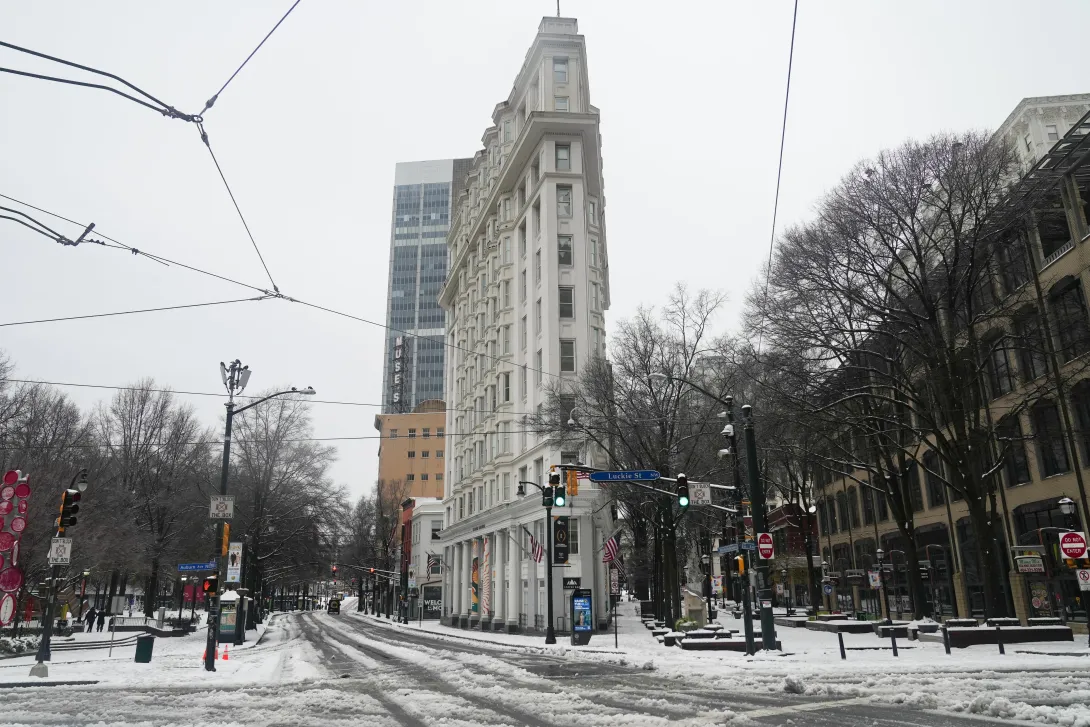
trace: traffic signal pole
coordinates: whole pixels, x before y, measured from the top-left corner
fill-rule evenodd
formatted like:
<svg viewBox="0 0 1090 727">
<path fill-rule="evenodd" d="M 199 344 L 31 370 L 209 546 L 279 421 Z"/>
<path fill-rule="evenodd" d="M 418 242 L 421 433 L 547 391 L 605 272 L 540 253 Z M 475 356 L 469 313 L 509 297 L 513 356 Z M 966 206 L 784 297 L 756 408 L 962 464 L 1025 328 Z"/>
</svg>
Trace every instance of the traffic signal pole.
<svg viewBox="0 0 1090 727">
<path fill-rule="evenodd" d="M 751 406 L 746 404 L 742 407 L 743 421 L 743 434 L 745 442 L 749 486 L 755 535 L 767 532 L 765 491 L 760 481 Z M 767 560 L 757 557 L 757 584 L 763 649 L 774 650 L 776 646 L 776 637 L 774 619 L 771 602 L 770 574 Z"/>
<path fill-rule="evenodd" d="M 216 671 L 215 662 L 218 645 L 219 592 L 207 600 L 208 616 L 205 657 L 205 671 Z M 228 479 L 233 415 L 235 386 L 228 387 L 229 400 L 226 406 L 226 418 L 221 476 L 219 494 L 224 496 L 228 494 Z M 224 523 L 221 519 L 216 525 L 213 554 L 217 564 L 217 574 L 223 570 L 222 547 Z"/>
<path fill-rule="evenodd" d="M 546 509 L 546 536 L 548 550 L 547 555 L 547 623 L 545 644 L 556 644 L 556 638 L 554 626 L 553 579 L 553 522 L 551 514 L 552 506 L 548 505 Z"/>
</svg>

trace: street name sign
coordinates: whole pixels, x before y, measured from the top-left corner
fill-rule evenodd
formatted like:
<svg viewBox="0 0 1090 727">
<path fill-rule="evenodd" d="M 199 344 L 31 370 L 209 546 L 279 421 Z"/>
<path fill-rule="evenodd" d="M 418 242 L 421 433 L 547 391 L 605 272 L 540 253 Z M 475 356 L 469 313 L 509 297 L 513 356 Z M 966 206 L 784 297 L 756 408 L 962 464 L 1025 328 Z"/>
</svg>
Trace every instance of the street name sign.
<svg viewBox="0 0 1090 727">
<path fill-rule="evenodd" d="M 48 556 L 48 564 L 53 565 L 70 565 L 72 546 L 72 538 L 52 538 Z"/>
<path fill-rule="evenodd" d="M 757 549 L 759 558 L 766 560 L 774 558 L 774 544 L 772 535 L 769 533 L 759 533 L 757 536 Z"/>
<path fill-rule="evenodd" d="M 598 482 L 633 481 L 654 481 L 660 479 L 660 472 L 653 470 L 633 470 L 631 471 L 608 471 L 594 472 L 590 474 L 591 481 Z"/>
<path fill-rule="evenodd" d="M 1076 559 L 1086 558 L 1087 546 L 1085 533 L 1079 532 L 1067 532 L 1060 534 L 1059 541 L 1061 553 L 1067 558 Z"/>
<path fill-rule="evenodd" d="M 757 550 L 757 545 L 751 541 L 741 542 L 740 547 L 742 550 L 753 551 Z"/>
<path fill-rule="evenodd" d="M 711 490 L 710 485 L 706 483 L 690 483 L 690 498 L 691 504 L 698 505 L 712 505 Z"/>
<path fill-rule="evenodd" d="M 720 545 L 718 548 L 718 553 L 722 555 L 734 553 L 738 551 L 739 547 L 737 543 L 732 543 L 725 545 Z"/>
<path fill-rule="evenodd" d="M 213 495 L 211 498 L 209 519 L 224 519 L 228 520 L 233 518 L 234 499 L 234 495 Z"/>
<path fill-rule="evenodd" d="M 178 564 L 177 571 L 182 572 L 209 571 L 217 570 L 218 566 L 217 561 L 213 560 L 206 563 L 192 563 Z"/>
</svg>

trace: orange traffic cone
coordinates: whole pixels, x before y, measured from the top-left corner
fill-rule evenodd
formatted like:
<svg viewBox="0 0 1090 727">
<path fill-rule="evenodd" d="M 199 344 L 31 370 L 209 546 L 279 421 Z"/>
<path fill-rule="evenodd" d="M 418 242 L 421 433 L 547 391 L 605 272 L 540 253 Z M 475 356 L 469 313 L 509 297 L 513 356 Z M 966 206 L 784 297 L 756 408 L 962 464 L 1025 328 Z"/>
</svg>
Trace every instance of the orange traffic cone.
<svg viewBox="0 0 1090 727">
<path fill-rule="evenodd" d="M 224 646 L 222 659 L 225 661 L 229 660 L 228 652 L 228 648 L 226 644 Z"/>
<path fill-rule="evenodd" d="M 202 662 L 206 660 L 207 656 L 207 650 L 206 648 L 202 654 L 202 659 L 201 657 Z"/>
</svg>

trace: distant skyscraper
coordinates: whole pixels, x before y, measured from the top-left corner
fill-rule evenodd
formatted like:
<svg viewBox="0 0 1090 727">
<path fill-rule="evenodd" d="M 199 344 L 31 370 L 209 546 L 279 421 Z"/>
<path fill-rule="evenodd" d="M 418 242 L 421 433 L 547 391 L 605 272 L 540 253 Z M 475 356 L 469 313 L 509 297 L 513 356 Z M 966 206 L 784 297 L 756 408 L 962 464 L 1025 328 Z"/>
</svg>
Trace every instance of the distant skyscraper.
<svg viewBox="0 0 1090 727">
<path fill-rule="evenodd" d="M 383 387 L 383 413 L 410 412 L 421 402 L 432 399 L 444 400 L 444 352 L 445 318 L 437 299 L 447 273 L 447 254 L 446 237 L 449 229 L 453 179 L 463 179 L 472 159 L 451 160 L 398 163 L 395 168 L 387 319 L 388 331 L 385 345 Z"/>
</svg>

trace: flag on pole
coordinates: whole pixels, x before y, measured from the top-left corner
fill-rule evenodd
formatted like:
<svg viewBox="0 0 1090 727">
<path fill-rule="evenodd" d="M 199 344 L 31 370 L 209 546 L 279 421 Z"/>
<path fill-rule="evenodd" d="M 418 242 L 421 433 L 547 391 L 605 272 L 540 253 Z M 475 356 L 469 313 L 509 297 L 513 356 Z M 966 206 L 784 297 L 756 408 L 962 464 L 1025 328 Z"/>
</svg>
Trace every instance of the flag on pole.
<svg viewBox="0 0 1090 727">
<path fill-rule="evenodd" d="M 437 555 L 432 553 L 428 553 L 427 564 L 427 569 L 428 573 L 434 572 L 432 571 L 441 565 L 440 557 Z"/>
<path fill-rule="evenodd" d="M 541 543 L 536 540 L 531 533 L 530 537 L 531 549 L 531 556 L 534 561 L 539 563 L 543 560 L 545 552 L 544 548 Z"/>
<path fill-rule="evenodd" d="M 604 544 L 604 549 L 603 562 L 608 563 L 613 563 L 617 558 L 619 550 L 619 544 L 615 536 L 611 536 Z"/>
</svg>

